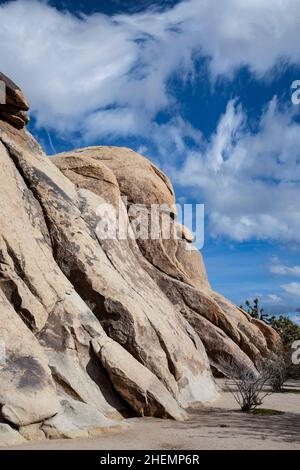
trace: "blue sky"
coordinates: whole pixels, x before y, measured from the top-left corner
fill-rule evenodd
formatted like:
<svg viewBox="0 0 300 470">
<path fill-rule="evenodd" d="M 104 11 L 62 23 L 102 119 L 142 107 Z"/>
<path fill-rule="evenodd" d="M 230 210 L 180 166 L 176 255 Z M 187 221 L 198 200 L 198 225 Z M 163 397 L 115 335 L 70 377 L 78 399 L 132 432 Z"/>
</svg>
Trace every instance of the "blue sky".
<svg viewBox="0 0 300 470">
<path fill-rule="evenodd" d="M 49 154 L 86 145 L 125 145 L 141 152 L 159 164 L 169 175 L 174 183 L 178 200 L 182 202 L 204 203 L 206 214 L 205 245 L 202 251 L 213 287 L 239 304 L 258 295 L 270 312 L 294 312 L 300 305 L 300 107 L 291 103 L 291 83 L 300 79 L 299 0 L 244 0 L 120 1 L 28 0 L 0 1 L 1 70 L 15 80 L 23 89 L 31 104 L 31 130 Z"/>
</svg>

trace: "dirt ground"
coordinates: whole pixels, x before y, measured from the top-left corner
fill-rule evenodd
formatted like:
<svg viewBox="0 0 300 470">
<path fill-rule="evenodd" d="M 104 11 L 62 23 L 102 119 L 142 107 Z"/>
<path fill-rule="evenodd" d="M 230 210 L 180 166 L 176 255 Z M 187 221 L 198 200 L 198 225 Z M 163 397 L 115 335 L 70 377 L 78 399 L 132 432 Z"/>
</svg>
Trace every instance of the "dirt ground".
<svg viewBox="0 0 300 470">
<path fill-rule="evenodd" d="M 130 427 L 125 431 L 92 439 L 60 440 L 33 442 L 12 449 L 46 449 L 121 450 L 132 449 L 191 450 L 256 449 L 283 449 L 300 450 L 300 381 L 286 383 L 285 392 L 276 394 L 266 397 L 262 408 L 282 411 L 282 414 L 268 416 L 264 415 L 251 415 L 240 412 L 235 400 L 229 392 L 222 392 L 218 400 L 198 409 L 189 410 L 189 419 L 184 422 L 179 422 L 149 418 L 136 418 L 128 420 Z M 220 387 L 224 386 L 223 381 L 218 381 Z"/>
</svg>

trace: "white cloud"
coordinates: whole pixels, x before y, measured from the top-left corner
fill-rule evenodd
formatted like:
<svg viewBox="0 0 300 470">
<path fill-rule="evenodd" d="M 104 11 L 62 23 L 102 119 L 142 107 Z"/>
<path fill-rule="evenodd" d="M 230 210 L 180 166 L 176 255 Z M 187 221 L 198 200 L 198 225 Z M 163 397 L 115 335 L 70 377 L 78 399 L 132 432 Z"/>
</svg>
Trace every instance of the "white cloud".
<svg viewBox="0 0 300 470">
<path fill-rule="evenodd" d="M 281 264 L 277 258 L 274 258 L 271 263 L 269 267 L 271 273 L 282 276 L 292 276 L 299 277 L 300 275 L 300 266 L 292 266 L 292 267 Z"/>
<path fill-rule="evenodd" d="M 285 276 L 291 275 L 300 276 L 300 266 L 289 267 L 287 266 L 276 266 L 276 265 L 270 267 L 270 271 L 274 274 Z"/>
<path fill-rule="evenodd" d="M 75 130 L 85 133 L 88 123 L 101 135 L 112 130 L 118 125 L 121 133 L 147 134 L 153 118 L 156 112 L 171 104 L 173 99 L 167 87 L 167 80 L 173 72 L 181 73 L 183 79 L 193 73 L 193 56 L 200 53 L 211 58 L 212 75 L 229 74 L 237 67 L 247 64 L 257 75 L 263 75 L 282 58 L 298 64 L 300 60 L 300 48 L 298 38 L 300 22 L 299 0 L 223 0 L 221 6 L 219 0 L 186 0 L 163 12 L 148 11 L 130 15 L 122 14 L 111 17 L 101 14 L 93 14 L 79 18 L 65 12 L 60 12 L 43 2 L 35 0 L 19 0 L 0 5 L 1 68 L 22 86 L 29 99 L 40 124 L 65 132 Z"/>
<path fill-rule="evenodd" d="M 270 294 L 265 297 L 265 302 L 268 304 L 277 305 L 282 303 L 282 298 L 276 294 Z"/>
<path fill-rule="evenodd" d="M 300 213 L 299 209 L 300 191 L 300 125 L 295 122 L 293 109 L 278 110 L 276 97 L 269 104 L 261 118 L 258 131 L 251 134 L 246 125 L 247 117 L 241 107 L 233 100 L 228 104 L 226 112 L 221 119 L 216 132 L 203 148 L 193 152 L 188 152 L 184 163 L 180 169 L 173 172 L 173 176 L 178 183 L 186 187 L 198 188 L 199 195 L 206 203 L 210 218 L 210 231 L 216 235 L 224 235 L 236 241 L 244 241 L 250 239 L 268 239 L 300 243 Z"/>
<path fill-rule="evenodd" d="M 287 284 L 281 286 L 283 290 L 296 299 L 300 299 L 300 283 L 294 282 Z"/>
<path fill-rule="evenodd" d="M 120 134 L 124 133 L 145 134 L 154 115 L 172 102 L 166 87 L 167 80 L 172 72 L 181 70 L 185 73 L 193 68 L 191 57 L 196 43 L 188 44 L 183 32 L 172 31 L 171 27 L 177 24 L 180 18 L 180 13 L 173 15 L 153 13 L 130 15 L 119 15 L 114 17 L 98 14 L 78 18 L 68 13 L 60 12 L 44 3 L 33 0 L 19 0 L 0 6 L 1 68 L 22 87 L 41 126 L 49 126 L 56 130 L 67 132 L 77 130 L 84 134 L 87 128 L 101 136 L 108 132 L 120 130 Z"/>
</svg>

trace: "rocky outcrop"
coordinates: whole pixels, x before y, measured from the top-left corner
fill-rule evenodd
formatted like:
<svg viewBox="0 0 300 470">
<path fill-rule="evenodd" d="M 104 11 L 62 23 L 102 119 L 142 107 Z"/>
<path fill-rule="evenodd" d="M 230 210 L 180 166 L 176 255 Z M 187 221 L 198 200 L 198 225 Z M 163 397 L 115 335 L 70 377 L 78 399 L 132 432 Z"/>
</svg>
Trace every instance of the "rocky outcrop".
<svg viewBox="0 0 300 470">
<path fill-rule="evenodd" d="M 29 118 L 26 113 L 29 109 L 29 106 L 22 92 L 17 85 L 13 82 L 6 76 L 2 73 L 0 73 L 0 119 L 8 122 L 17 129 L 21 129 L 29 123 Z"/>
<path fill-rule="evenodd" d="M 26 439 L 17 431 L 11 428 L 8 424 L 0 423 L 0 445 L 3 446 L 11 446 L 23 444 L 26 442 Z"/>
<path fill-rule="evenodd" d="M 208 280 L 204 263 L 200 252 L 192 248 L 193 236 L 187 228 L 176 223 L 176 211 L 174 190 L 168 178 L 148 160 L 130 149 L 114 147 L 96 147 L 82 149 L 52 157 L 51 159 L 69 179 L 80 187 L 94 191 L 95 180 L 88 176 L 87 167 L 92 174 L 96 165 L 112 170 L 110 180 L 115 179 L 112 187 L 116 188 L 116 181 L 128 204 L 127 211 L 129 218 L 135 214 L 133 210 L 140 207 L 146 208 L 149 221 L 151 209 L 155 204 L 160 206 L 159 222 L 160 226 L 158 239 L 154 240 L 148 237 L 136 238 L 140 253 L 135 252 L 143 268 L 171 302 L 173 309 L 179 311 L 181 316 L 192 326 L 202 340 L 212 366 L 221 372 L 224 356 L 254 371 L 262 357 L 275 355 L 281 350 L 281 342 L 274 330 L 264 323 L 254 319 L 212 290 Z M 166 241 L 162 234 L 164 223 L 171 225 L 170 236 Z M 106 192 L 102 194 L 105 200 L 112 201 Z M 148 223 L 148 231 L 152 230 Z M 82 179 L 78 179 L 79 172 Z M 81 170 L 83 164 L 85 171 Z"/>
<path fill-rule="evenodd" d="M 186 228 L 177 224 L 174 190 L 168 178 L 147 159 L 128 149 L 109 147 L 86 148 L 48 158 L 32 136 L 4 114 L 0 114 L 0 295 L 0 339 L 6 350 L 6 359 L 0 363 L 0 420 L 20 431 L 21 436 L 72 437 L 95 435 L 122 429 L 122 418 L 130 416 L 152 416 L 184 419 L 186 407 L 215 399 L 218 394 L 210 367 L 222 371 L 220 358 L 226 356 L 256 373 L 256 366 L 261 357 L 276 355 L 280 348 L 278 336 L 267 326 L 251 320 L 247 315 L 211 289 L 200 252 L 190 249 L 193 237 Z M 114 227 L 113 214 L 122 228 L 104 237 L 102 230 Z M 136 232 L 145 231 L 156 230 L 157 238 L 135 237 Z M 17 88 L 10 85 L 16 104 L 23 100 Z M 157 205 L 156 228 L 151 217 L 153 205 Z M 165 226 L 170 226 L 170 237 L 163 237 Z M 143 208 L 144 223 L 136 215 Z"/>
<path fill-rule="evenodd" d="M 41 427 L 41 431 L 46 438 L 52 439 L 67 438 L 65 439 L 80 438 L 97 437 L 110 432 L 115 432 L 126 429 L 129 426 L 124 422 L 110 419 L 106 417 L 92 406 L 69 397 L 70 398 L 62 398 L 60 403 L 61 407 L 60 411 L 54 416 L 44 421 Z"/>
</svg>

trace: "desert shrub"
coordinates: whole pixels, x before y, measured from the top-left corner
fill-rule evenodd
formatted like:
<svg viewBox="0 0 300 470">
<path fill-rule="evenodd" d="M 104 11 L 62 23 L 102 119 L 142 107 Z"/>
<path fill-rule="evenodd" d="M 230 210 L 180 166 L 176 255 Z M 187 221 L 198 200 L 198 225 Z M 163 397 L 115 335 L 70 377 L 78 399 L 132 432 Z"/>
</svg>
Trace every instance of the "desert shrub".
<svg viewBox="0 0 300 470">
<path fill-rule="evenodd" d="M 269 361 L 263 361 L 260 366 L 259 370 L 256 374 L 243 366 L 238 364 L 233 359 L 220 358 L 220 363 L 223 372 L 226 377 L 225 387 L 232 394 L 243 412 L 249 412 L 262 405 L 265 397 L 273 393 L 273 387 L 277 387 L 279 382 L 281 384 L 277 376 L 278 371 L 275 365 Z"/>
<path fill-rule="evenodd" d="M 272 392 L 282 392 L 285 382 L 288 380 L 290 372 L 290 357 L 288 354 L 284 354 L 276 359 L 272 361 L 268 359 L 263 361 L 260 367 L 260 370 L 263 370 L 263 374 L 268 378 L 268 384 L 271 388 Z"/>
</svg>

